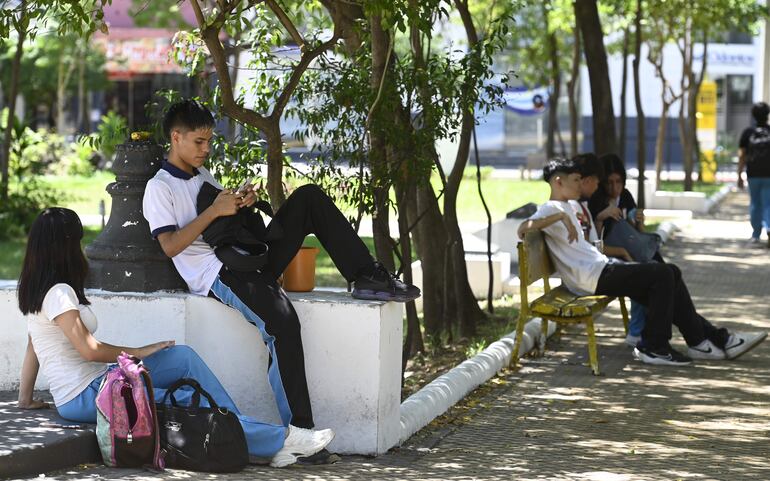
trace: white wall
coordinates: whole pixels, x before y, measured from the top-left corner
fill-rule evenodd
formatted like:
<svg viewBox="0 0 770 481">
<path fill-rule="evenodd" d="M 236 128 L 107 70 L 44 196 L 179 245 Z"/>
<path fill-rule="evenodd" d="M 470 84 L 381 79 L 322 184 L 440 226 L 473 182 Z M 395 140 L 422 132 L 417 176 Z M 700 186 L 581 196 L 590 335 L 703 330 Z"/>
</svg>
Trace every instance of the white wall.
<svg viewBox="0 0 770 481">
<path fill-rule="evenodd" d="M 735 75 L 755 75 L 759 69 L 760 46 L 758 45 L 759 39 L 755 38 L 755 44 L 708 44 L 707 76 L 712 79 L 721 78 L 728 74 Z M 660 79 L 656 77 L 655 67 L 647 60 L 648 48 L 643 43 L 641 55 L 643 60 L 640 66 L 640 77 L 642 101 L 645 115 L 649 117 L 659 117 L 662 110 L 661 94 L 662 90 Z M 663 67 L 666 77 L 676 92 L 680 91 L 679 87 L 682 74 L 682 59 L 676 44 L 668 44 L 664 49 L 664 60 Z M 614 113 L 619 116 L 622 79 L 622 54 L 608 56 L 608 64 L 613 100 Z M 592 112 L 590 82 L 587 69 L 584 65 L 581 69 L 581 107 L 583 115 L 590 116 Z M 626 102 L 627 116 L 636 117 L 635 101 L 633 92 L 634 86 L 632 66 L 633 54 L 628 57 L 628 86 Z M 696 44 L 694 67 L 696 72 L 700 72 L 702 55 L 702 44 Z M 761 83 L 755 77 L 754 88 L 754 101 L 761 100 Z M 678 110 L 678 102 L 672 105 L 669 116 L 676 117 Z"/>
<path fill-rule="evenodd" d="M 313 292 L 289 294 L 301 321 L 308 384 L 317 428 L 334 428 L 337 435 L 329 449 L 340 453 L 381 454 L 399 442 L 400 378 L 403 304 L 353 300 L 347 293 Z M 148 294 L 124 293 L 120 294 L 91 290 L 87 293 L 99 322 L 96 338 L 113 344 L 135 346 L 161 340 L 172 339 L 195 349 L 219 378 L 243 412 L 261 420 L 279 422 L 279 417 L 266 375 L 268 355 L 257 330 L 236 311 L 209 298 L 183 294 L 158 293 Z M 17 389 L 23 353 L 26 345 L 26 322 L 17 307 L 15 285 L 0 286 L 0 390 Z M 37 385 L 44 389 L 47 384 L 42 376 Z"/>
</svg>

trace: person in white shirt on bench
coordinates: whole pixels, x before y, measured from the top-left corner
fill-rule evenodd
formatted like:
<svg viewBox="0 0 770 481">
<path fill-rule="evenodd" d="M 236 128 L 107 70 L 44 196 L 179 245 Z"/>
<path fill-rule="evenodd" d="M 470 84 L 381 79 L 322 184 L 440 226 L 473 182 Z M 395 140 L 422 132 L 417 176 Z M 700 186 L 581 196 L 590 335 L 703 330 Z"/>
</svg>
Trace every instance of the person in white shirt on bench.
<svg viewBox="0 0 770 481">
<path fill-rule="evenodd" d="M 634 350 L 634 356 L 645 363 L 664 365 L 689 365 L 693 359 L 735 359 L 755 347 L 765 339 L 767 333 L 752 334 L 733 332 L 714 326 L 696 311 L 679 268 L 672 264 L 627 262 L 616 259 L 610 259 L 596 249 L 581 233 L 581 225 L 576 214 L 582 210 L 577 201 L 581 196 L 582 183 L 597 185 L 589 176 L 583 179 L 579 164 L 572 160 L 559 158 L 548 161 L 543 171 L 543 178 L 551 187 L 551 196 L 517 231 L 521 239 L 527 231 L 540 230 L 545 234 L 546 242 L 558 272 L 567 288 L 579 295 L 626 296 L 648 307 L 649 316 L 642 332 L 642 338 Z M 672 324 L 678 327 L 688 345 L 688 356 L 671 348 Z"/>
</svg>

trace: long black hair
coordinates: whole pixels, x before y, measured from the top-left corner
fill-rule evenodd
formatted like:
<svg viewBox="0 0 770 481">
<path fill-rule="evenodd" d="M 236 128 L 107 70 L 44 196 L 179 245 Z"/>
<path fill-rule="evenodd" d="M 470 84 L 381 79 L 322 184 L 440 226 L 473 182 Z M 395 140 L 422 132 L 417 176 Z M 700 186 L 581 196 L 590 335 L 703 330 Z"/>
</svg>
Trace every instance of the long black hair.
<svg viewBox="0 0 770 481">
<path fill-rule="evenodd" d="M 609 153 L 600 157 L 599 160 L 603 162 L 604 166 L 605 182 L 611 174 L 619 174 L 624 184 L 626 183 L 627 175 L 625 166 L 621 158 L 617 154 Z"/>
<path fill-rule="evenodd" d="M 88 263 L 82 251 L 80 243 L 83 237 L 83 229 L 80 219 L 74 211 L 64 208 L 55 207 L 46 209 L 36 218 L 31 227 L 21 274 L 18 285 L 18 295 L 19 309 L 23 314 L 36 313 L 41 310 L 44 298 L 50 288 L 59 283 L 66 283 L 73 288 L 81 304 L 90 304 L 84 293 L 84 285 L 88 270 Z"/>
</svg>

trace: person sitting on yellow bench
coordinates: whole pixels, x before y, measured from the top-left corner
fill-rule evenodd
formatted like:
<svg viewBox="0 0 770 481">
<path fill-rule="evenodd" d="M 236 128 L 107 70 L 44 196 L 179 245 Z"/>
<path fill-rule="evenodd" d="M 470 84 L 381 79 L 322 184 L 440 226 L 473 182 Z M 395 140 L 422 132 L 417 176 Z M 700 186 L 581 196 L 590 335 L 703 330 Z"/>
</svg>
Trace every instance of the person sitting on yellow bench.
<svg viewBox="0 0 770 481">
<path fill-rule="evenodd" d="M 577 201 L 581 196 L 581 185 L 584 181 L 579 165 L 573 160 L 558 158 L 549 161 L 543 169 L 543 179 L 550 184 L 551 191 L 550 198 L 526 221 L 518 228 L 518 236 L 523 239 L 527 231 L 542 230 L 556 268 L 565 286 L 578 295 L 603 295 L 615 297 L 623 296 L 628 297 L 648 307 L 648 318 L 642 333 L 642 338 L 634 350 L 634 356 L 645 363 L 663 365 L 689 365 L 693 359 L 735 359 L 755 347 L 765 339 L 767 333 L 741 333 L 714 326 L 697 312 L 682 277 L 680 269 L 672 264 L 627 262 L 606 257 L 581 235 L 581 225 L 576 213 L 583 211 Z M 688 345 L 688 356 L 671 348 L 672 324 L 678 327 Z"/>
</svg>

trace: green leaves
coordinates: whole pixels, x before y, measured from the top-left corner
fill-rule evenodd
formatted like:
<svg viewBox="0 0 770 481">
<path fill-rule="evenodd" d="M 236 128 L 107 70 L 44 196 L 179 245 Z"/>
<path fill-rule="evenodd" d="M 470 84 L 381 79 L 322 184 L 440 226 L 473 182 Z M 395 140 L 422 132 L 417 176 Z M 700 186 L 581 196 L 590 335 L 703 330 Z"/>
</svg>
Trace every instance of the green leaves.
<svg viewBox="0 0 770 481">
<path fill-rule="evenodd" d="M 17 33 L 22 32 L 29 35 L 30 39 L 34 39 L 39 29 L 53 27 L 58 35 L 74 34 L 83 37 L 89 37 L 97 30 L 106 31 L 107 28 L 103 21 L 102 7 L 111 4 L 111 0 L 28 0 L 16 2 L 14 7 L 0 9 L 0 39 L 8 39 L 13 32 Z"/>
</svg>

